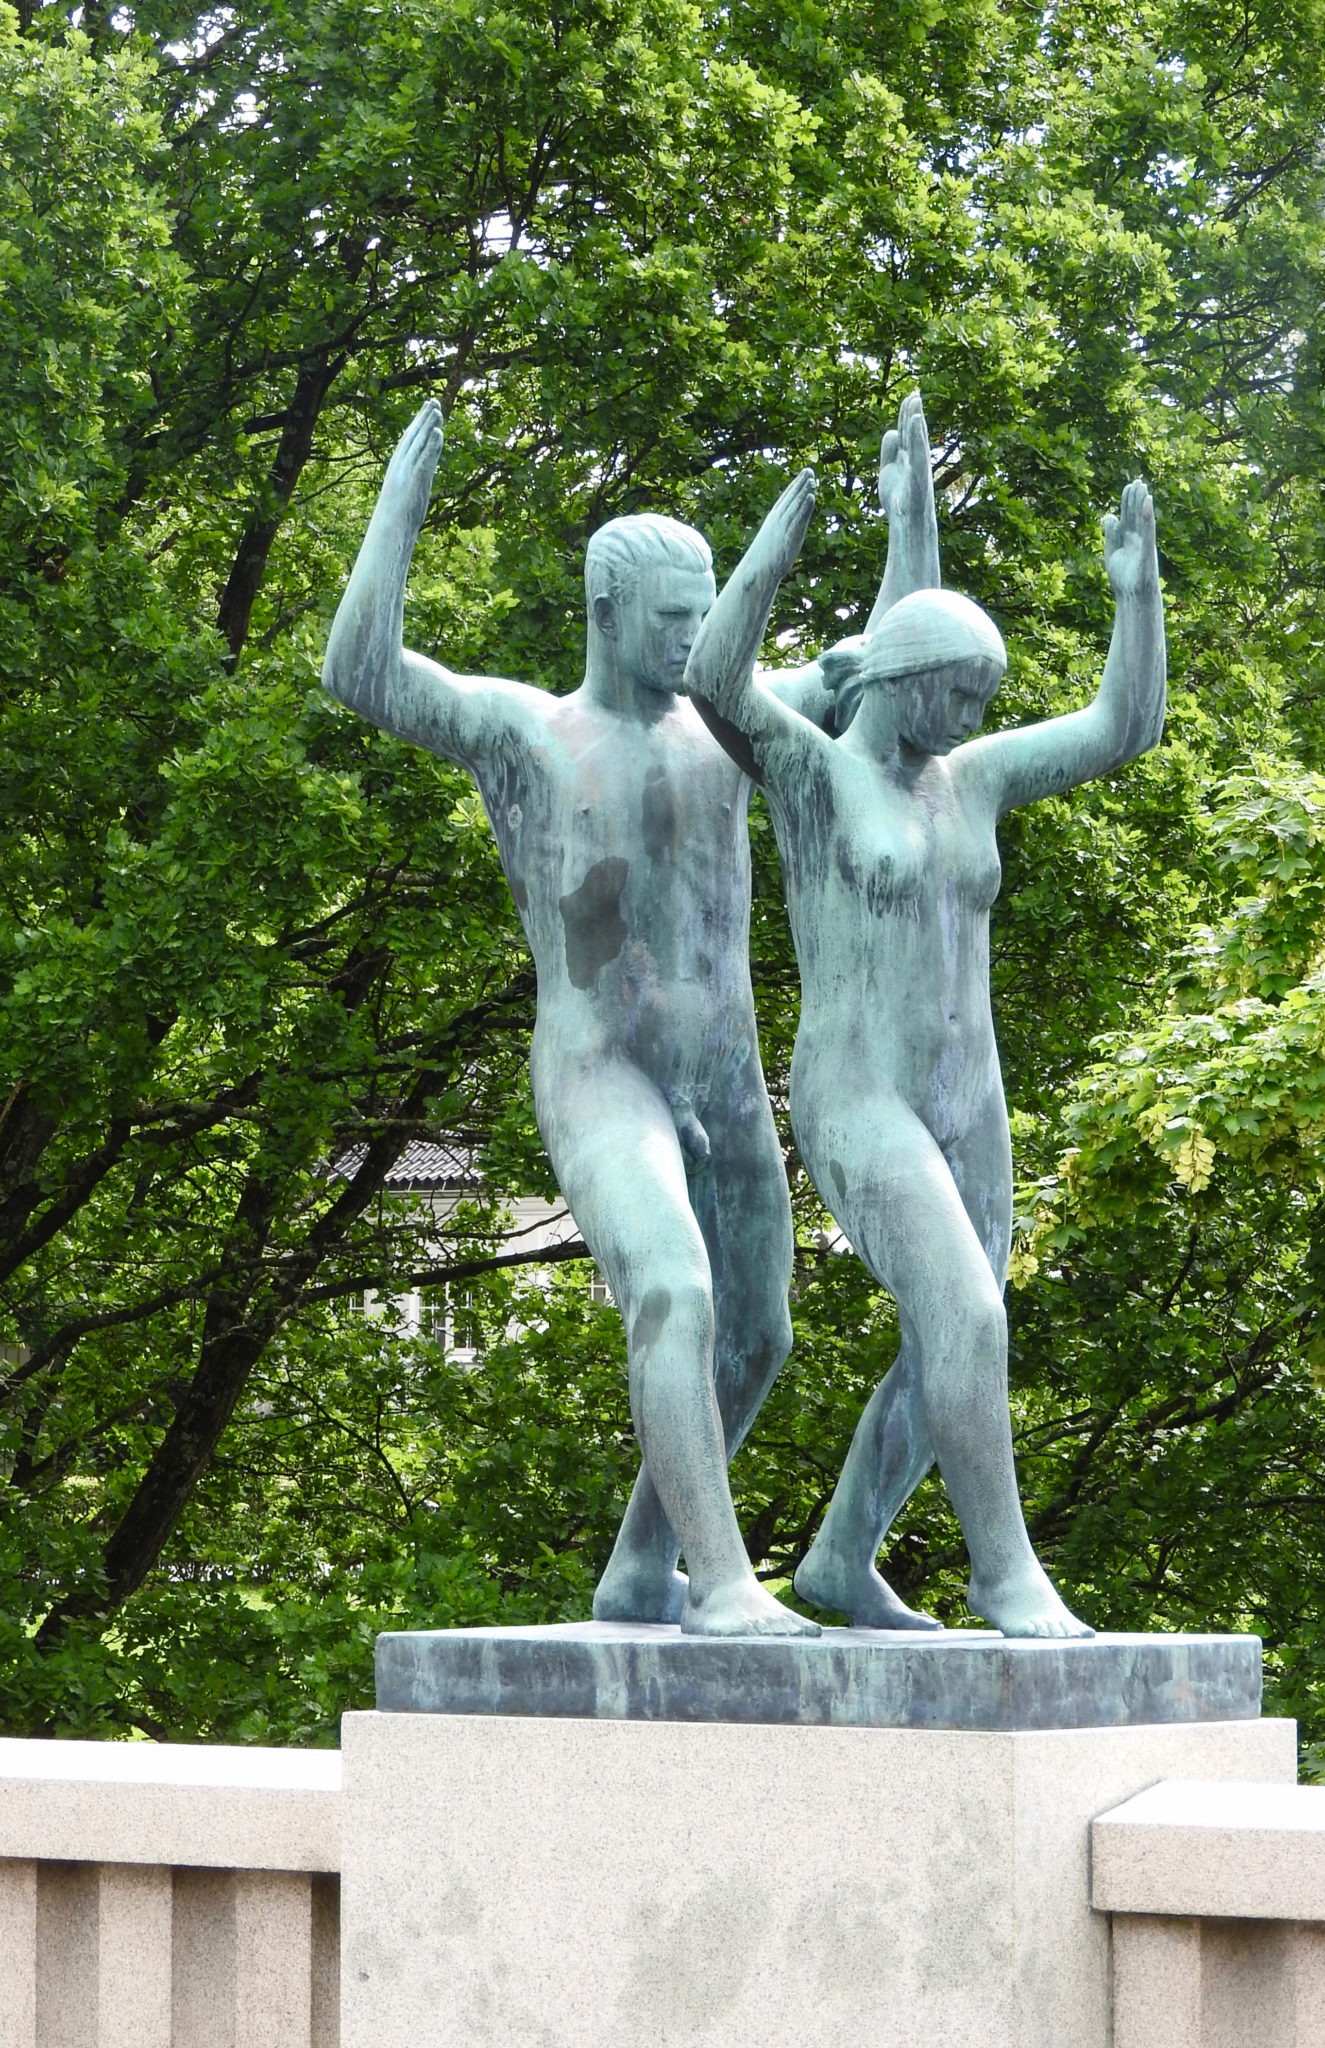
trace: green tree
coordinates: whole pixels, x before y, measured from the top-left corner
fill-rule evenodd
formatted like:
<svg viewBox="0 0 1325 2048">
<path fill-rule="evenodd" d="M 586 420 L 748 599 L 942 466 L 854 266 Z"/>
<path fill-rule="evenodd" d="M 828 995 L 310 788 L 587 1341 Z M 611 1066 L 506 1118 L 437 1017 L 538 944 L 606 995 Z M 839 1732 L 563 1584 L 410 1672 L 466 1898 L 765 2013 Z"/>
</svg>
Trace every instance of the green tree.
<svg viewBox="0 0 1325 2048">
<path fill-rule="evenodd" d="M 696 520 L 726 567 L 790 466 L 815 461 L 823 508 L 774 626 L 790 656 L 861 620 L 884 552 L 869 484 L 884 419 L 918 377 L 939 439 L 946 574 L 1000 617 L 1014 656 L 1001 717 L 1044 715 L 1092 689 L 1109 620 L 1096 519 L 1138 469 L 1158 496 L 1172 633 L 1173 713 L 1165 748 L 1124 778 L 1013 822 L 996 933 L 997 1013 L 1029 1191 L 1014 1365 L 1022 1467 L 1037 1540 L 1096 1621 L 1263 1625 L 1290 1697 L 1311 1712 L 1319 1410 L 1298 1303 L 1312 1272 L 1310 1179 L 1220 1138 L 1202 1092 L 1223 1013 L 1253 995 L 1239 1047 L 1294 1028 L 1311 961 L 1184 1008 L 1196 924 L 1227 954 L 1236 892 L 1220 862 L 1252 755 L 1276 759 L 1289 813 L 1320 764 L 1320 3 L 930 9 L 521 0 L 485 12 L 440 0 L 190 13 L 151 0 L 134 10 L 0 12 L 1 559 L 0 1230 L 2 1553 L 8 1727 L 331 1737 L 340 1706 L 364 1696 L 375 1621 L 581 1612 L 633 1470 L 617 1325 L 570 1276 L 531 1304 L 506 1268 L 487 1279 L 488 1365 L 471 1376 L 342 1312 L 354 1295 L 420 1274 L 418 1227 L 381 1190 L 407 1139 L 441 1127 L 475 1142 L 486 1188 L 425 1262 L 434 1281 L 498 1258 L 501 1198 L 547 1184 L 522 1072 L 533 984 L 479 806 L 463 777 L 336 714 L 315 689 L 323 635 L 389 447 L 425 387 L 444 399 L 448 443 L 410 597 L 413 644 L 562 688 L 578 680 L 578 572 L 586 535 L 606 516 L 650 504 Z M 797 1352 L 734 1476 L 753 1555 L 782 1578 L 808 1542 L 892 1330 L 890 1308 L 821 1239 L 803 1181 Z M 796 997 L 770 832 L 757 810 L 755 953 L 766 1065 L 782 1086 Z M 961 1544 L 933 1481 L 897 1531 L 894 1577 L 959 1616 Z M 1163 1127 L 1141 1129 L 1116 1078 L 1151 1043 Z M 1211 1180 L 1187 1172 L 1183 1116 L 1216 1144 Z M 1251 1475 L 1271 1469 L 1276 1506 L 1253 1519 Z M 1293 894 L 1314 919 L 1310 832 Z"/>
</svg>

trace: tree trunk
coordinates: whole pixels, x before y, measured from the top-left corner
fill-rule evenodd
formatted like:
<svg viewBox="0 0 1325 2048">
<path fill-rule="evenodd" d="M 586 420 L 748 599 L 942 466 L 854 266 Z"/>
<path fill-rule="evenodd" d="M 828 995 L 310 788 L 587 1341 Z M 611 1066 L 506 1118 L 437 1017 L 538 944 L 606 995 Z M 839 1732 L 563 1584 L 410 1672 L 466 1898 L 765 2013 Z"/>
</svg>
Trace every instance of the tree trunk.
<svg viewBox="0 0 1325 2048">
<path fill-rule="evenodd" d="M 311 452 L 313 436 L 325 397 L 345 361 L 343 355 L 332 361 L 319 360 L 301 368 L 267 486 L 267 507 L 250 521 L 241 538 L 219 606 L 218 624 L 230 650 L 230 667 L 236 666 L 248 634 L 253 606 L 262 583 L 269 554 L 289 500 Z"/>
</svg>

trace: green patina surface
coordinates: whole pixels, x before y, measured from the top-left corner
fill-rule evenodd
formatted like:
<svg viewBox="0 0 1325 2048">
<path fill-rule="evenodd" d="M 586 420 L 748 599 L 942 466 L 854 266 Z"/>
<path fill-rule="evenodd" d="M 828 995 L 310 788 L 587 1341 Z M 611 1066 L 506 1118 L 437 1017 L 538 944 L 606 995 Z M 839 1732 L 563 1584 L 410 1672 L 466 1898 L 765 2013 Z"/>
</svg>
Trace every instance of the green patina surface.
<svg viewBox="0 0 1325 2048">
<path fill-rule="evenodd" d="M 748 966 L 750 875 L 745 815 L 752 776 L 766 789 L 779 838 L 804 992 L 791 1095 L 797 1142 L 822 1197 L 901 1309 L 902 1350 L 862 1418 L 834 1503 L 796 1582 L 802 1597 L 872 1627 L 926 1628 L 879 1576 L 874 1559 L 893 1516 L 937 1459 L 972 1552 L 972 1605 L 1007 1634 L 1082 1634 L 1033 1558 L 1017 1495 L 1007 1403 L 1004 1289 L 1010 1232 L 1011 1154 L 988 989 L 988 912 L 1000 882 L 995 825 L 1005 809 L 1115 768 L 1157 740 L 1164 708 L 1164 647 L 1152 507 L 1138 482 L 1106 529 L 1106 557 L 1119 608 L 1101 691 L 1088 710 L 1027 730 L 972 740 L 1006 662 L 997 628 L 970 601 L 942 591 L 928 439 L 917 393 L 883 442 L 879 492 L 889 520 L 889 562 L 867 630 L 799 672 L 754 674 L 776 586 L 794 561 L 815 501 L 808 470 L 786 491 L 718 600 L 707 545 L 693 529 L 648 515 L 613 521 L 592 538 L 586 560 L 588 655 L 583 685 L 564 699 L 504 678 L 462 676 L 402 647 L 405 584 L 443 439 L 439 408 L 426 403 L 397 448 L 329 641 L 323 680 L 335 697 L 376 724 L 465 766 L 477 781 L 539 974 L 531 1068 L 539 1124 L 560 1185 L 625 1319 L 641 1472 L 594 1609 L 599 1620 L 675 1621 L 697 1635 L 814 1632 L 754 1581 L 731 1504 L 726 1471 L 788 1352 L 791 1225 L 785 1175 L 760 1065 Z"/>
<path fill-rule="evenodd" d="M 836 659 L 850 674 L 855 717 L 836 739 L 758 686 L 752 670 L 778 584 L 793 564 L 814 505 L 814 476 L 804 470 L 779 500 L 704 624 L 690 657 L 688 685 L 722 737 L 732 731 L 767 796 L 777 833 L 802 984 L 802 1010 L 792 1067 L 791 1114 L 799 1151 L 820 1195 L 872 1272 L 897 1298 L 902 1335 L 898 1357 L 861 1417 L 835 1497 L 795 1583 L 801 1596 L 864 1625 L 894 1626 L 895 1597 L 874 1568 L 878 1549 L 900 1507 L 936 1460 L 969 1545 L 972 1609 L 1009 1635 L 1088 1634 L 1058 1598 L 1032 1552 L 1018 1497 L 1007 1396 L 1007 1339 L 1003 1297 L 1011 1232 L 1012 1158 L 989 990 L 989 912 L 1000 883 L 996 825 L 1006 810 L 1114 770 L 1158 741 L 1165 708 L 1165 644 L 1152 504 L 1144 483 L 1131 483 L 1105 529 L 1105 560 L 1117 601 L 1113 638 L 1100 689 L 1087 709 L 1031 727 L 974 738 L 1006 662 L 994 623 L 967 600 L 941 591 L 928 440 L 918 394 L 907 401 L 885 447 L 881 481 L 890 522 L 919 530 L 908 556 L 926 568 L 929 584 L 886 582 L 865 635 Z"/>
</svg>

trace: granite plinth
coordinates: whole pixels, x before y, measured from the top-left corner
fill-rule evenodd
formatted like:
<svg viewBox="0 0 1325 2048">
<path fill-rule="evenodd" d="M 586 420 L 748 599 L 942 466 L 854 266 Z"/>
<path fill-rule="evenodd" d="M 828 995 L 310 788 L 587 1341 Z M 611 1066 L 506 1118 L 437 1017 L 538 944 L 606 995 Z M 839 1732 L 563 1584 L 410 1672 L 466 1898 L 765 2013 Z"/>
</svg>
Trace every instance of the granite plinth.
<svg viewBox="0 0 1325 2048">
<path fill-rule="evenodd" d="M 668 1626 L 590 1622 L 525 1628 L 485 1628 L 389 1633 L 378 1636 L 376 1655 L 376 1708 L 386 1712 L 997 1731 L 1063 1729 L 1252 1720 L 1261 1712 L 1261 1644 L 1256 1636 L 1100 1635 L 1085 1641 L 1008 1640 L 993 1632 L 902 1633 L 845 1628 L 825 1630 L 818 1638 L 696 1639 Z"/>
<path fill-rule="evenodd" d="M 1269 1718 L 1209 1724 L 999 1732 L 409 1713 L 347 1713 L 343 1722 L 342 2048 L 849 2048 L 1110 2048 L 1111 1921 L 1090 1905 L 1090 1821 L 1152 1784 L 1173 1777 L 1292 1784 L 1297 1764 L 1293 1723 Z M 1254 2026 L 1217 2037 L 1223 2048 L 1282 2048 Z"/>
</svg>

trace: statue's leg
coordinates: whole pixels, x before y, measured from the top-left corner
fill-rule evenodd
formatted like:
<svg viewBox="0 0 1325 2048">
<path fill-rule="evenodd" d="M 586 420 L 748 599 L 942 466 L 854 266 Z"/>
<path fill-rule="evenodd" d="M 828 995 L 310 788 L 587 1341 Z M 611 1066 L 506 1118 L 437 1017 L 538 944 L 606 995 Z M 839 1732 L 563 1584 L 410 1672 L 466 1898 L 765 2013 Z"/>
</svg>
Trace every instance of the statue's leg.
<svg viewBox="0 0 1325 2048">
<path fill-rule="evenodd" d="M 905 1336 L 911 1340 L 925 1429 L 962 1526 L 972 1560 L 971 1601 L 975 1610 L 1010 1635 L 1061 1635 L 1089 1633 L 1064 1607 L 1033 1556 L 1017 1493 L 1007 1396 L 1006 1327 L 1000 1287 L 944 1155 L 918 1118 L 895 1096 L 874 1097 L 814 1118 L 815 1181 L 834 1194 L 833 1210 L 870 1270 L 897 1298 Z M 862 1445 L 861 1469 L 853 1471 L 854 1442 L 844 1476 L 842 1520 L 850 1534 L 851 1515 L 867 1485 Z"/>
<path fill-rule="evenodd" d="M 710 1161 L 691 1178 L 691 1197 L 710 1257 L 715 1315 L 715 1385 L 729 1462 L 742 1445 L 792 1346 L 789 1300 L 793 1257 L 792 1219 L 785 1163 L 757 1060 L 753 1057 L 707 1101 L 705 1123 L 711 1146 Z"/>
<path fill-rule="evenodd" d="M 713 1315 L 708 1254 L 688 1196 L 684 1163 L 669 1108 L 654 1084 L 626 1062 L 605 1060 L 559 1079 L 539 1097 L 540 1119 L 563 1193 L 611 1288 L 627 1330 L 632 1414 L 645 1463 L 663 1511 L 685 1552 L 690 1582 L 680 1622 L 688 1632 L 719 1634 L 802 1634 L 812 1627 L 773 1599 L 755 1580 L 744 1549 L 729 1493 L 722 1428 L 713 1386 Z"/>
<path fill-rule="evenodd" d="M 914 1620 L 889 1620 L 892 1610 L 909 1615 L 888 1588 L 880 1595 L 873 1562 L 894 1519 L 933 1463 L 914 1334 L 903 1316 L 900 1348 L 894 1365 L 863 1411 L 833 1502 L 797 1578 L 798 1592 L 818 1605 L 833 1606 L 832 1592 L 853 1589 L 855 1614 L 873 1614 L 872 1626 L 914 1626 Z M 1010 1242 L 1012 1207 L 1012 1160 L 1005 1101 L 1000 1078 L 995 1074 L 983 1110 L 960 1140 L 945 1150 L 958 1192 L 1000 1289 L 1004 1286 Z"/>
<path fill-rule="evenodd" d="M 1000 1075 L 994 1074 L 982 1109 L 962 1136 L 944 1149 L 957 1188 L 1001 1293 L 1005 1286 L 1011 1239 L 1013 1198 L 1013 1165 L 1006 1104 Z"/>
<path fill-rule="evenodd" d="M 739 1448 L 792 1346 L 788 1301 L 793 1253 L 790 1202 L 780 1143 L 756 1057 L 742 1067 L 721 1095 L 705 1102 L 704 1127 L 711 1147 L 708 1162 L 689 1171 L 689 1195 L 709 1255 L 714 1311 L 714 1380 L 729 1462 Z M 679 1620 L 687 1582 L 675 1569 L 680 1550 L 647 1471 L 642 1466 L 608 1568 L 594 1598 L 596 1619 Z"/>
<path fill-rule="evenodd" d="M 909 1608 L 878 1571 L 876 1557 L 893 1520 L 934 1462 L 924 1408 L 916 1343 L 904 1320 L 897 1359 L 861 1413 L 839 1481 L 812 1546 L 795 1574 L 796 1591 L 809 1603 L 846 1614 L 854 1626 L 910 1630 L 934 1630 L 942 1625 L 931 1616 Z"/>
<path fill-rule="evenodd" d="M 624 1622 L 679 1623 L 688 1591 L 687 1577 L 677 1568 L 681 1549 L 645 1464 L 642 1462 L 607 1565 L 594 1593 L 592 1612 L 595 1620 Z"/>
</svg>

